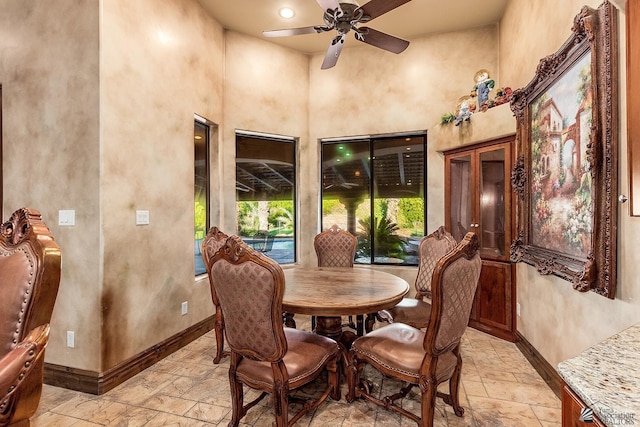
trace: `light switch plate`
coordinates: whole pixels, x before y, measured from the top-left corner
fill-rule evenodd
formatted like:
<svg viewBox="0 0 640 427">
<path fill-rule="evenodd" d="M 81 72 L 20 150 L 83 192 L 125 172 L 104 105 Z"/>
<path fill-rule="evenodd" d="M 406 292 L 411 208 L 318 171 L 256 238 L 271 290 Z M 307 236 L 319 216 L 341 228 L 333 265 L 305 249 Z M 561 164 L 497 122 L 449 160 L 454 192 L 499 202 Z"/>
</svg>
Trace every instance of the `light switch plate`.
<svg viewBox="0 0 640 427">
<path fill-rule="evenodd" d="M 59 210 L 59 220 L 58 222 L 59 226 L 74 226 L 75 224 L 75 210 Z"/>
<path fill-rule="evenodd" d="M 137 210 L 136 213 L 136 225 L 149 225 L 149 211 L 147 210 Z"/>
</svg>

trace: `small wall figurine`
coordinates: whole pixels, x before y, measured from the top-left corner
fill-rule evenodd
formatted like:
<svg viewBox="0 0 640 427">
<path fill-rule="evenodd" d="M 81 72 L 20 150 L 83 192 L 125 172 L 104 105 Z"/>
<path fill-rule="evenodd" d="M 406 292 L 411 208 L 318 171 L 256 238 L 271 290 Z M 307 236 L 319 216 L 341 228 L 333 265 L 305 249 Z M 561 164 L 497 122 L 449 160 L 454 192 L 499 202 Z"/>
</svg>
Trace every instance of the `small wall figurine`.
<svg viewBox="0 0 640 427">
<path fill-rule="evenodd" d="M 463 121 L 471 122 L 470 121 L 471 116 L 476 109 L 475 104 L 472 97 L 468 96 L 464 96 L 459 99 L 456 108 L 455 114 L 455 118 L 454 122 L 455 126 L 459 126 Z"/>
<path fill-rule="evenodd" d="M 471 97 L 478 97 L 477 105 L 480 110 L 488 108 L 487 104 L 489 97 L 489 93 L 495 86 L 495 82 L 492 78 L 491 80 L 489 71 L 485 69 L 481 69 L 475 73 L 474 78 L 475 84 L 471 92 Z"/>
</svg>

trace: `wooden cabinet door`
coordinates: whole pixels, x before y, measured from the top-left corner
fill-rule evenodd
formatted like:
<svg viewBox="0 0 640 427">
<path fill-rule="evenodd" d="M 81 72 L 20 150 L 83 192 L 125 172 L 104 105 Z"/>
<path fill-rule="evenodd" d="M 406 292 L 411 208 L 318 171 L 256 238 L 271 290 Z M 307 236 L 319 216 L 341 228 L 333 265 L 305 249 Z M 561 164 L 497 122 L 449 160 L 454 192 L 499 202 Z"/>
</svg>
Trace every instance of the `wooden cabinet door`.
<svg viewBox="0 0 640 427">
<path fill-rule="evenodd" d="M 512 292 L 514 288 L 513 283 L 514 269 L 511 263 L 488 260 L 483 260 L 481 274 L 474 302 L 473 312 L 469 322 L 470 326 L 506 340 L 515 341 L 515 336 L 514 314 L 515 296 Z"/>
</svg>

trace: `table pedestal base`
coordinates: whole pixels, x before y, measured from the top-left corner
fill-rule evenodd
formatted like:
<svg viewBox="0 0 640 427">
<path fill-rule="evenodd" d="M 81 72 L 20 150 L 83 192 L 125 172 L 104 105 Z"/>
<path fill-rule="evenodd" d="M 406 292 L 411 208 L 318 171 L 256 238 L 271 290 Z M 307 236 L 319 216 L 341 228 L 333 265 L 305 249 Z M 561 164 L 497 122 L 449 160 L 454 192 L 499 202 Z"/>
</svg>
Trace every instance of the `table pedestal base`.
<svg viewBox="0 0 640 427">
<path fill-rule="evenodd" d="M 349 330 L 343 330 L 342 319 L 340 316 L 316 316 L 316 327 L 315 332 L 333 339 L 344 346 L 344 347 L 347 352 L 351 345 L 357 336 L 355 333 Z"/>
</svg>

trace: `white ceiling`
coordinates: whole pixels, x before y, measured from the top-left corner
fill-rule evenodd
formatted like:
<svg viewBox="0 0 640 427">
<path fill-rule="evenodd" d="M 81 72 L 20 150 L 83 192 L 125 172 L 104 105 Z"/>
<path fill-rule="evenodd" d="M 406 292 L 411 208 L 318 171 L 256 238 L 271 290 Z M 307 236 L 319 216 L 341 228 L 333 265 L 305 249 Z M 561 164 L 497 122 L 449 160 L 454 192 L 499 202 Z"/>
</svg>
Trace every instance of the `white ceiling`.
<svg viewBox="0 0 640 427">
<path fill-rule="evenodd" d="M 483 26 L 497 23 L 504 13 L 508 0 L 413 0 L 371 21 L 367 26 L 392 35 L 409 40 L 423 35 L 455 31 Z M 268 30 L 303 27 L 323 24 L 323 11 L 315 0 L 198 0 L 224 28 L 261 38 L 263 30 Z M 264 39 L 306 53 L 325 52 L 335 32 L 331 31 L 326 33 L 302 35 L 278 38 Z M 296 13 L 293 19 L 286 20 L 279 17 L 278 10 L 285 6 L 292 8 Z M 355 43 L 348 39 L 347 44 Z M 353 40 L 353 35 L 347 36 Z"/>
</svg>

